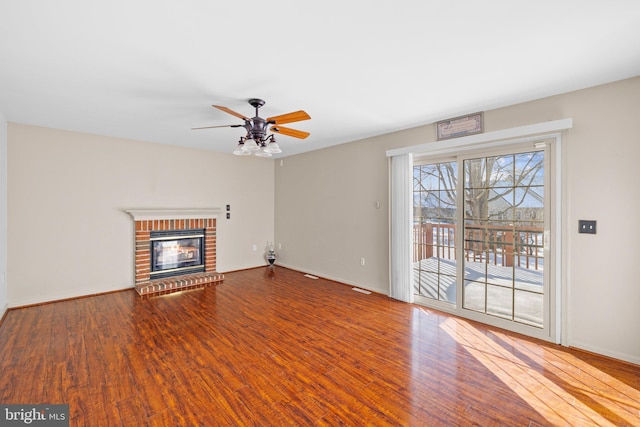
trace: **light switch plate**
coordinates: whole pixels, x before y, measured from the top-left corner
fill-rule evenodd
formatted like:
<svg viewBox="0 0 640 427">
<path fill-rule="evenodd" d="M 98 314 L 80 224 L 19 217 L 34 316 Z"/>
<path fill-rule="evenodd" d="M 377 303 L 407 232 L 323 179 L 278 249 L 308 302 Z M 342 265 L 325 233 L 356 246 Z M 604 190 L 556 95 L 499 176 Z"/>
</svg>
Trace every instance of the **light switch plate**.
<svg viewBox="0 0 640 427">
<path fill-rule="evenodd" d="M 579 233 L 594 234 L 596 234 L 596 221 L 594 220 L 579 220 Z"/>
</svg>

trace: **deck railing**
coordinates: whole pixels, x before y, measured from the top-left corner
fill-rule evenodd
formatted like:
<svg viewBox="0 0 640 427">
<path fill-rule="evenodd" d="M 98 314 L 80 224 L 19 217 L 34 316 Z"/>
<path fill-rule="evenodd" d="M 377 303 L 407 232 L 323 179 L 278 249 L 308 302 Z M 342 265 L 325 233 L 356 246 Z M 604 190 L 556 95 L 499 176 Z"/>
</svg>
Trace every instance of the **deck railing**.
<svg viewBox="0 0 640 427">
<path fill-rule="evenodd" d="M 520 226 L 466 225 L 463 241 L 463 255 L 466 261 L 487 261 L 491 264 L 505 266 L 516 266 L 539 270 L 543 269 L 543 237 L 544 229 L 539 227 Z M 414 262 L 424 259 L 435 257 L 454 260 L 456 256 L 456 234 L 457 226 L 453 224 L 432 223 L 414 224 L 413 232 Z"/>
</svg>

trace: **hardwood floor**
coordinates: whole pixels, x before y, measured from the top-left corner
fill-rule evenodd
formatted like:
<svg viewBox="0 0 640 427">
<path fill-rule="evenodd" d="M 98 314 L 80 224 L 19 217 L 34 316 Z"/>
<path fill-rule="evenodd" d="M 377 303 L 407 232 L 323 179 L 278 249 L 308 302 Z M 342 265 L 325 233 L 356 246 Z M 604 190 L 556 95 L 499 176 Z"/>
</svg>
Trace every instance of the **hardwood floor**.
<svg viewBox="0 0 640 427">
<path fill-rule="evenodd" d="M 350 287 L 321 279 L 308 279 L 301 273 L 278 267 L 225 274 L 225 281 L 213 287 L 144 300 L 131 290 L 8 311 L 0 330 L 0 403 L 38 404 L 70 403 L 70 426 L 205 426 L 239 425 L 455 426 L 640 425 L 640 367 L 526 338 L 378 295 L 353 292 Z"/>
</svg>

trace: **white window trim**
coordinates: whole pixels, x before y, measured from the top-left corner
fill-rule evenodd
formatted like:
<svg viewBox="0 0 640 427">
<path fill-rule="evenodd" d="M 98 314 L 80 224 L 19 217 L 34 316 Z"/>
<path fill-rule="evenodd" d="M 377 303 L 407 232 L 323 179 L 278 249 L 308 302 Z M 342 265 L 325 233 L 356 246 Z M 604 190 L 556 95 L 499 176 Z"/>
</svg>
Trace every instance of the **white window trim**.
<svg viewBox="0 0 640 427">
<path fill-rule="evenodd" d="M 546 122 L 501 130 L 441 141 L 429 142 L 386 151 L 386 156 L 390 157 L 407 154 L 427 153 L 431 155 L 442 154 L 449 154 L 476 147 L 484 143 L 483 148 L 511 144 L 518 138 L 518 142 L 524 142 L 530 137 L 539 136 L 545 134 L 562 131 L 573 127 L 573 118 L 568 118 L 559 120 Z"/>
</svg>

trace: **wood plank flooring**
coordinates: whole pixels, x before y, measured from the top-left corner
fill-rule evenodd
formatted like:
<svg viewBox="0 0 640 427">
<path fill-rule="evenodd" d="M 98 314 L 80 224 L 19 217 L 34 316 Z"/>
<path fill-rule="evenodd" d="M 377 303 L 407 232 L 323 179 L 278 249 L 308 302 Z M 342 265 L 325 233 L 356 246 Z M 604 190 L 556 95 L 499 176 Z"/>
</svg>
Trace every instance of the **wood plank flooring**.
<svg viewBox="0 0 640 427">
<path fill-rule="evenodd" d="M 226 274 L 224 282 L 213 287 L 144 300 L 131 290 L 8 311 L 0 330 L 0 403 L 70 403 L 71 426 L 337 426 L 516 426 L 587 425 L 609 426 L 640 425 L 640 367 L 545 343 L 374 294 L 368 295 L 352 291 L 351 287 L 326 280 L 305 278 L 302 273 L 277 267 L 273 270 L 263 268 Z"/>
</svg>

